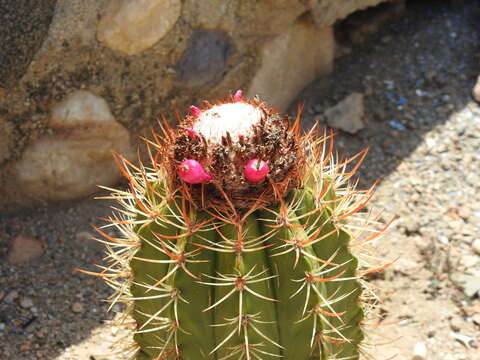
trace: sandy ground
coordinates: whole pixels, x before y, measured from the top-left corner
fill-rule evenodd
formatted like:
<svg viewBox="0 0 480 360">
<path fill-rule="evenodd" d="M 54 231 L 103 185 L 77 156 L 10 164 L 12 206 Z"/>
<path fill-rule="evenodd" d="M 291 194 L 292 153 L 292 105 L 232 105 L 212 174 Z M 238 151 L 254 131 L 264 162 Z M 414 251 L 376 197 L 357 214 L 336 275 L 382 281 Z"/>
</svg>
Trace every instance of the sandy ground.
<svg viewBox="0 0 480 360">
<path fill-rule="evenodd" d="M 480 174 L 478 170 L 480 141 L 480 106 L 472 100 L 470 93 L 480 69 L 479 42 L 480 4 L 472 0 L 463 8 L 453 8 L 426 1 L 411 5 L 402 20 L 387 26 L 358 46 L 344 40 L 345 55 L 337 59 L 334 74 L 313 84 L 302 93 L 298 100 L 305 103 L 304 122 L 306 127 L 317 121 L 324 121 L 323 112 L 353 92 L 363 93 L 365 101 L 365 129 L 354 135 L 339 133 L 335 141 L 340 154 L 350 155 L 370 145 L 371 149 L 361 172 L 361 187 L 368 186 L 380 179 L 377 193 L 370 206 L 383 210 L 385 221 L 395 214 L 399 217 L 377 248 L 378 257 L 388 260 L 399 258 L 396 264 L 371 279 L 382 299 L 381 320 L 371 325 L 371 355 L 380 360 L 393 358 L 400 360 L 414 359 L 414 348 L 425 348 L 428 360 L 480 360 L 480 257 L 474 246 L 480 229 Z M 0 218 L 0 256 L 7 254 L 10 239 L 20 234 L 26 234 L 40 240 L 45 248 L 44 254 L 35 261 L 12 266 L 0 258 L 0 359 L 100 360 L 111 342 L 120 336 L 122 330 L 106 325 L 103 320 L 113 318 L 114 312 L 106 313 L 107 304 L 102 301 L 111 292 L 102 282 L 74 271 L 75 268 L 95 269 L 92 264 L 102 263 L 103 246 L 87 240 L 92 226 L 103 224 L 98 218 L 110 214 L 108 202 L 90 199 L 55 207 L 39 208 L 14 214 L 3 214 Z"/>
</svg>

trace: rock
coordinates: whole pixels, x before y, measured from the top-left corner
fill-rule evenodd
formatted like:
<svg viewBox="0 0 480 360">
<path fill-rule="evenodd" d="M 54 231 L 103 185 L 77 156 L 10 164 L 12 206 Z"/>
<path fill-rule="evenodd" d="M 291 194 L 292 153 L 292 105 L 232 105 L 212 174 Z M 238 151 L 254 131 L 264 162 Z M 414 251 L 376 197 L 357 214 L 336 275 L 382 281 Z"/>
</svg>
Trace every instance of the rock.
<svg viewBox="0 0 480 360">
<path fill-rule="evenodd" d="M 333 128 L 340 129 L 351 134 L 353 134 L 364 128 L 364 124 L 362 118 L 364 113 L 363 94 L 357 93 L 353 93 L 333 107 L 325 111 L 325 115 L 328 125 Z"/>
<path fill-rule="evenodd" d="M 458 332 L 464 327 L 464 321 L 460 318 L 456 316 L 453 316 L 450 320 L 450 326 L 453 331 Z"/>
<path fill-rule="evenodd" d="M 83 304 L 79 302 L 74 302 L 71 307 L 71 308 L 74 313 L 81 313 L 85 311 L 85 308 Z"/>
<path fill-rule="evenodd" d="M 471 212 L 469 208 L 464 207 L 460 207 L 458 210 L 458 216 L 467 222 L 471 215 Z"/>
<path fill-rule="evenodd" d="M 28 67 L 33 57 L 42 44 L 45 37 L 48 33 L 49 26 L 51 22 L 57 0 L 18 0 L 14 1 L 2 0 L 0 3 L 0 22 L 1 26 L 0 37 L 0 46 L 2 50 L 0 58 L 0 88 L 8 85 L 12 85 L 20 79 Z"/>
<path fill-rule="evenodd" d="M 421 342 L 417 342 L 414 347 L 413 355 L 412 360 L 426 360 L 427 354 L 427 349 L 425 344 Z"/>
<path fill-rule="evenodd" d="M 131 55 L 145 51 L 154 45 L 166 35 L 176 23 L 181 13 L 182 5 L 181 0 L 111 0 L 108 5 L 104 15 L 98 24 L 97 35 L 97 39 L 113 50 L 121 51 Z"/>
<path fill-rule="evenodd" d="M 47 201 L 54 201 L 74 199 L 89 195 L 98 190 L 96 185 L 113 185 L 119 178 L 119 173 L 113 161 L 111 153 L 114 149 L 128 158 L 132 157 L 129 133 L 123 126 L 116 122 L 105 100 L 87 91 L 77 91 L 52 109 L 51 134 L 45 135 L 26 149 L 16 167 L 18 181 L 21 188 L 32 197 Z"/>
<path fill-rule="evenodd" d="M 44 339 L 49 332 L 48 328 L 42 328 L 35 334 L 38 339 Z"/>
<path fill-rule="evenodd" d="M 480 313 L 477 313 L 472 316 L 472 320 L 476 325 L 480 326 Z"/>
<path fill-rule="evenodd" d="M 479 255 L 468 255 L 464 254 L 463 256 L 462 254 L 459 260 L 459 263 L 465 267 L 467 269 L 472 268 L 470 267 L 476 266 L 480 259 L 478 256 Z"/>
<path fill-rule="evenodd" d="M 419 222 L 417 218 L 412 217 L 408 217 L 403 219 L 403 224 L 405 231 L 406 235 L 409 236 L 418 233 L 421 227 Z"/>
<path fill-rule="evenodd" d="M 423 265 L 413 261 L 404 258 L 400 258 L 395 264 L 395 270 L 399 271 L 407 275 L 411 276 L 415 274 L 422 266 Z"/>
<path fill-rule="evenodd" d="M 480 102 L 480 75 L 477 79 L 477 81 L 472 91 L 473 98 L 478 102 Z"/>
<path fill-rule="evenodd" d="M 286 110 L 297 95 L 305 86 L 320 76 L 331 72 L 335 53 L 335 42 L 332 27 L 319 28 L 307 19 L 301 19 L 281 34 L 266 43 L 260 53 L 260 66 L 253 78 L 247 92 L 248 97 L 258 96 L 281 112 Z"/>
<path fill-rule="evenodd" d="M 465 347 L 468 348 L 472 347 L 476 348 L 477 346 L 475 341 L 472 337 L 458 333 L 452 332 L 454 333 L 450 333 L 450 336 Z"/>
<path fill-rule="evenodd" d="M 18 297 L 19 296 L 18 291 L 14 290 L 11 290 L 5 297 L 3 300 L 7 303 L 13 303 Z"/>
<path fill-rule="evenodd" d="M 181 85 L 189 87 L 198 87 L 212 85 L 220 79 L 226 68 L 227 59 L 232 53 L 233 46 L 227 36 L 222 32 L 210 30 L 196 30 L 193 34 L 185 51 L 175 69 L 178 73 L 178 80 Z"/>
<path fill-rule="evenodd" d="M 27 309 L 32 308 L 34 304 L 31 298 L 25 297 L 23 297 L 20 301 L 19 303 L 22 308 Z"/>
<path fill-rule="evenodd" d="M 28 340 L 27 340 L 19 347 L 19 351 L 22 352 L 26 352 L 31 350 L 32 348 L 32 342 Z"/>
<path fill-rule="evenodd" d="M 464 293 L 469 297 L 475 297 L 476 295 L 480 295 L 480 276 L 476 276 L 468 275 L 460 273 L 452 274 L 451 279 L 455 284 L 463 288 Z"/>
<path fill-rule="evenodd" d="M 37 239 L 27 235 L 18 235 L 13 238 L 8 252 L 7 253 L 7 261 L 12 264 L 19 264 L 30 261 L 36 259 L 40 257 L 44 254 L 44 249 L 43 245 L 41 241 Z"/>
<path fill-rule="evenodd" d="M 473 241 L 472 246 L 473 251 L 477 254 L 480 255 L 480 239 L 477 239 Z"/>
</svg>

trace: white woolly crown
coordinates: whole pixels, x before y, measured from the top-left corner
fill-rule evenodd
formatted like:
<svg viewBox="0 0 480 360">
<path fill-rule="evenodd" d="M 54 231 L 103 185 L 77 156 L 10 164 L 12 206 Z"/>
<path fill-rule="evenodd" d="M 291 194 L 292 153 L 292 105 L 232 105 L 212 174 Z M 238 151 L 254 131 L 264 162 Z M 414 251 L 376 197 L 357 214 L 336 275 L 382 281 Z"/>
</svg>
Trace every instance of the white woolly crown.
<svg viewBox="0 0 480 360">
<path fill-rule="evenodd" d="M 227 103 L 215 106 L 201 113 L 193 125 L 193 129 L 214 143 L 220 143 L 222 136 L 226 136 L 228 131 L 234 141 L 238 141 L 239 135 L 248 136 L 252 134 L 253 130 L 252 126 L 260 122 L 262 115 L 259 109 L 250 104 L 242 102 L 237 102 L 233 103 Z"/>
</svg>

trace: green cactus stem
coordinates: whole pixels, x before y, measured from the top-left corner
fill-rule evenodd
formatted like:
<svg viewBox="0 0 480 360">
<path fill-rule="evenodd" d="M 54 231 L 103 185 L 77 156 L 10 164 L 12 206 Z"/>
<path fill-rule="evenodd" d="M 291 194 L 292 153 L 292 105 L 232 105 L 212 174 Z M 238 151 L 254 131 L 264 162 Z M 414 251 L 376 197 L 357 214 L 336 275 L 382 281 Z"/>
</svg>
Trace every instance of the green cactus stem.
<svg viewBox="0 0 480 360">
<path fill-rule="evenodd" d="M 113 196 L 120 202 L 122 210 L 110 219 L 122 235 L 119 239 L 109 238 L 108 251 L 113 262 L 103 275 L 115 290 L 112 301 L 127 303 L 128 316 L 134 323 L 129 350 L 133 360 L 176 359 L 191 360 L 260 359 L 310 360 L 359 359 L 366 333 L 362 324 L 371 305 L 364 307 L 362 269 L 351 248 L 379 237 L 385 229 L 367 228 L 373 221 L 363 220 L 361 211 L 373 192 L 355 190 L 350 181 L 358 165 L 349 170 L 350 161 L 336 163 L 333 157 L 331 136 L 313 131 L 303 137 L 300 133 L 299 115 L 293 124 L 257 99 L 248 102 L 238 92 L 228 101 L 201 109 L 194 107 L 177 128 L 165 125 L 162 133 L 149 142 L 151 164 L 136 166 L 118 156 L 118 161 L 130 185 L 128 190 L 114 192 Z M 363 152 L 357 156 L 361 163 Z"/>
</svg>

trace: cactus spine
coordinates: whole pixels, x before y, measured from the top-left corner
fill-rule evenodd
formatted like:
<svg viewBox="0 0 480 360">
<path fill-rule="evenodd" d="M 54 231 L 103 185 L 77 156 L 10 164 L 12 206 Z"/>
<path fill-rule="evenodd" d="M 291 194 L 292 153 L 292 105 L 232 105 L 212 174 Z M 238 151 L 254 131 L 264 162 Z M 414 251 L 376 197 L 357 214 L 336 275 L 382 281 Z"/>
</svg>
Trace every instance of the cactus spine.
<svg viewBox="0 0 480 360">
<path fill-rule="evenodd" d="M 134 330 L 130 350 L 133 358 L 139 360 L 168 359 L 200 360 L 205 359 L 267 359 L 306 360 L 358 359 L 364 334 L 362 323 L 366 307 L 362 303 L 362 270 L 350 249 L 380 236 L 384 229 L 375 230 L 370 225 L 375 222 L 358 215 L 373 191 L 358 191 L 348 182 L 358 166 L 347 171 L 351 159 L 339 164 L 333 160 L 331 136 L 313 131 L 303 137 L 300 133 L 299 115 L 293 124 L 258 100 L 248 101 L 238 91 L 229 101 L 201 109 L 194 107 L 177 129 L 164 124 L 162 135 L 154 135 L 154 140 L 148 141 L 151 161 L 150 167 L 136 166 L 118 156 L 119 164 L 129 183 L 129 190 L 117 190 L 112 194 L 123 206 L 110 221 L 123 235 L 118 238 L 108 237 L 111 263 L 103 275 L 115 290 L 112 302 L 126 302 Z M 361 162 L 365 153 L 357 155 Z"/>
</svg>

